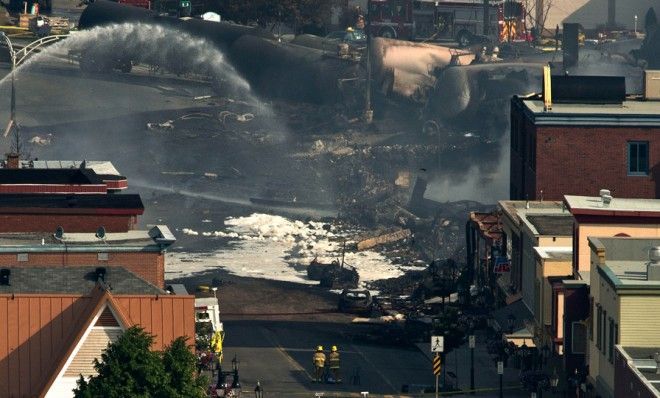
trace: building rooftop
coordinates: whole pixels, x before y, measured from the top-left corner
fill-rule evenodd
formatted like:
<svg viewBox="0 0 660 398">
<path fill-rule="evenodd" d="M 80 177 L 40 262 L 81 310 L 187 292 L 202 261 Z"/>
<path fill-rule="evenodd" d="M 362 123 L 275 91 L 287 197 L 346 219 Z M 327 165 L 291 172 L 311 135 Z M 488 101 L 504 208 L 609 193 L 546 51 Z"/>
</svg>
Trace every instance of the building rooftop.
<svg viewBox="0 0 660 398">
<path fill-rule="evenodd" d="M 474 223 L 478 226 L 478 229 L 483 236 L 494 241 L 499 240 L 502 235 L 502 226 L 499 214 L 494 212 L 490 213 L 472 212 L 470 214 L 470 221 Z"/>
<path fill-rule="evenodd" d="M 633 126 L 660 127 L 660 102 L 654 101 L 646 101 L 635 99 L 629 99 L 620 104 L 586 104 L 564 103 L 553 103 L 551 110 L 545 111 L 543 99 L 535 98 L 518 98 L 524 106 L 524 111 L 535 125 L 558 125 L 591 126 L 605 125 L 610 126 Z"/>
<path fill-rule="evenodd" d="M 78 294 L 85 295 L 90 293 L 97 283 L 96 266 L 59 267 L 26 267 L 10 268 L 9 285 L 0 285 L 0 294 Z M 113 294 L 134 294 L 139 295 L 149 294 L 153 295 L 166 294 L 165 291 L 153 285 L 121 267 L 114 266 L 105 268 L 105 283 Z"/>
<path fill-rule="evenodd" d="M 589 243 L 592 251 L 603 257 L 604 261 L 597 266 L 597 270 L 600 276 L 610 283 L 615 289 L 660 290 L 660 280 L 648 280 L 647 267 L 649 263 L 649 249 L 660 245 L 660 238 L 602 237 L 588 237 Z"/>
<path fill-rule="evenodd" d="M 539 257 L 543 259 L 549 260 L 568 261 L 572 260 L 572 247 L 533 247 Z"/>
<path fill-rule="evenodd" d="M 91 169 L 25 169 L 10 169 L 4 168 L 0 170 L 0 185 L 15 185 L 19 184 L 30 185 L 38 184 L 47 185 L 99 185 L 103 184 L 103 180 Z"/>
<path fill-rule="evenodd" d="M 573 218 L 567 213 L 560 215 L 550 215 L 528 214 L 527 218 L 537 231 L 539 235 L 571 236 L 573 233 Z"/>
<path fill-rule="evenodd" d="M 642 382 L 648 386 L 649 386 L 652 391 L 655 390 L 656 395 L 660 395 L 660 374 L 657 374 L 657 365 L 654 357 L 656 353 L 660 353 L 660 347 L 624 347 L 617 344 L 617 349 L 622 353 L 628 365 Z"/>
<path fill-rule="evenodd" d="M 20 160 L 20 167 L 24 169 L 80 169 L 82 165 L 85 168 L 93 170 L 96 174 L 103 175 L 108 175 L 122 176 L 110 161 L 78 161 L 56 160 Z"/>
<path fill-rule="evenodd" d="M 499 206 L 509 217 L 519 223 L 525 224 L 534 235 L 563 236 L 572 236 L 573 232 L 573 219 L 561 201 L 500 201 Z"/>
<path fill-rule="evenodd" d="M 617 216 L 650 217 L 660 217 L 660 199 L 652 199 L 612 198 L 610 204 L 605 204 L 600 196 L 596 197 L 566 195 L 563 200 L 572 214 Z"/>
<path fill-rule="evenodd" d="M 53 233 L 0 233 L 0 253 L 35 252 L 59 252 L 63 251 L 74 252 L 88 251 L 93 252 L 109 252 L 142 250 L 143 251 L 160 251 L 174 243 L 176 239 L 167 226 L 158 224 L 149 230 L 134 230 L 126 232 L 106 233 L 101 237 L 94 233 L 63 233 L 61 239 Z"/>
</svg>

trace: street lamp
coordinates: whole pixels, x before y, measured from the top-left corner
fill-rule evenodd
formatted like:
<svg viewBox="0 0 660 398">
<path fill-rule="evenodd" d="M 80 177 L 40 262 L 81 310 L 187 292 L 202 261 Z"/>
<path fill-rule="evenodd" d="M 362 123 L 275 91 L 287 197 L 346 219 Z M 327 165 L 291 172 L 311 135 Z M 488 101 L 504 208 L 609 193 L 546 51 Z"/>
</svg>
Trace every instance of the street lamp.
<svg viewBox="0 0 660 398">
<path fill-rule="evenodd" d="M 559 376 L 558 376 L 556 368 L 554 368 L 553 373 L 551 376 L 550 381 L 550 386 L 554 394 L 557 390 L 557 389 L 559 382 Z"/>
<path fill-rule="evenodd" d="M 634 15 L 634 32 L 636 36 L 637 34 L 637 28 L 638 16 L 636 15 Z"/>
<path fill-rule="evenodd" d="M 9 38 L 4 32 L 0 32 L 0 36 L 5 42 L 7 46 L 11 61 L 11 88 L 10 111 L 10 120 L 4 133 L 4 138 L 8 135 L 12 128 L 12 127 L 16 127 L 15 114 L 15 106 L 16 102 L 15 95 L 15 78 L 16 56 L 13 46 Z M 16 131 L 16 147 L 15 149 L 18 154 L 20 147 L 18 129 Z"/>
<path fill-rule="evenodd" d="M 263 398 L 263 390 L 260 384 L 260 381 L 258 381 L 254 391 L 255 393 L 255 398 Z"/>
<path fill-rule="evenodd" d="M 237 360 L 237 358 L 236 353 L 234 357 L 231 361 L 234 375 L 233 376 L 233 380 L 231 386 L 231 390 L 233 393 L 235 397 L 240 397 L 241 393 L 241 386 L 239 378 L 239 372 L 238 374 L 240 361 Z"/>
</svg>

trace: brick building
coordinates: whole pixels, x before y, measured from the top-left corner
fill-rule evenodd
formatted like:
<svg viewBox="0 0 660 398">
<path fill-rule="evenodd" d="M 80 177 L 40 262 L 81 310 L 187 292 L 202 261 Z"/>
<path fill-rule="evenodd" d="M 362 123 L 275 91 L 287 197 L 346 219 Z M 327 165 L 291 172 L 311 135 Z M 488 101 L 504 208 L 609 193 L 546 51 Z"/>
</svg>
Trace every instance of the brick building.
<svg viewBox="0 0 660 398">
<path fill-rule="evenodd" d="M 630 99 L 614 104 L 554 103 L 551 110 L 544 110 L 544 102 L 539 96 L 524 98 L 515 96 L 511 102 L 510 197 L 514 200 L 561 200 L 564 195 L 585 195 L 592 194 L 602 188 L 610 189 L 613 196 L 633 198 L 660 198 L 660 102 Z"/>
<path fill-rule="evenodd" d="M 105 267 L 121 266 L 152 284 L 161 288 L 164 287 L 164 272 L 165 252 L 176 240 L 168 228 L 161 225 L 146 231 L 137 230 L 121 233 L 106 233 L 102 235 L 91 233 L 64 233 L 59 237 L 52 233 L 0 233 L 0 267 L 19 267 L 23 268 L 34 267 L 47 268 L 57 266 L 66 267 L 83 265 Z"/>
<path fill-rule="evenodd" d="M 139 194 L 86 194 L 82 195 L 44 194 L 0 194 L 0 233 L 7 232 L 48 232 L 53 233 L 60 225 L 67 232 L 94 232 L 102 225 L 108 232 L 126 232 L 134 229 L 138 221 L 138 216 L 144 214 L 144 207 Z"/>
<path fill-rule="evenodd" d="M 95 267 L 52 267 L 48 268 L 10 268 L 8 277 L 0 280 L 0 319 L 6 320 L 0 328 L 0 396 L 9 398 L 30 397 L 68 398 L 73 396 L 72 391 L 79 375 L 94 376 L 93 359 L 98 358 L 107 344 L 117 339 L 123 330 L 137 324 L 155 336 L 154 350 L 161 350 L 180 335 L 194 339 L 194 297 L 187 295 L 173 295 L 145 281 L 121 267 L 99 269 Z"/>
<path fill-rule="evenodd" d="M 144 207 L 139 194 L 115 194 L 128 187 L 127 179 L 118 172 L 110 161 L 58 161 L 20 160 L 10 154 L 6 160 L 0 162 L 0 232 L 54 232 L 58 226 L 69 232 L 94 232 L 102 225 L 108 232 L 126 232 L 134 229 L 138 217 L 144 213 Z"/>
</svg>

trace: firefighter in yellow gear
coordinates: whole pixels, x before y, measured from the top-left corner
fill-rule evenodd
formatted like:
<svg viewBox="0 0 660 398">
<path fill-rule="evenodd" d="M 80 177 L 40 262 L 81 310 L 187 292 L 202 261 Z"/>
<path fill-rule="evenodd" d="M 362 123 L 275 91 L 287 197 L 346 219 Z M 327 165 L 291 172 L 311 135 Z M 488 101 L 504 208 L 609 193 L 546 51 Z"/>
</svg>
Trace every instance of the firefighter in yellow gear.
<svg viewBox="0 0 660 398">
<path fill-rule="evenodd" d="M 315 369 L 315 382 L 321 382 L 323 377 L 325 365 L 326 357 L 325 353 L 323 351 L 323 346 L 318 346 L 316 351 L 313 357 L 313 362 Z"/>
<path fill-rule="evenodd" d="M 212 336 L 210 343 L 211 352 L 212 350 L 216 357 L 218 362 L 218 366 L 220 366 L 222 362 L 223 356 L 223 351 L 224 331 L 216 331 Z"/>
<path fill-rule="evenodd" d="M 337 346 L 331 346 L 331 352 L 328 357 L 329 363 L 329 367 L 333 377 L 335 383 L 341 383 L 340 372 L 340 356 L 338 351 Z"/>
</svg>

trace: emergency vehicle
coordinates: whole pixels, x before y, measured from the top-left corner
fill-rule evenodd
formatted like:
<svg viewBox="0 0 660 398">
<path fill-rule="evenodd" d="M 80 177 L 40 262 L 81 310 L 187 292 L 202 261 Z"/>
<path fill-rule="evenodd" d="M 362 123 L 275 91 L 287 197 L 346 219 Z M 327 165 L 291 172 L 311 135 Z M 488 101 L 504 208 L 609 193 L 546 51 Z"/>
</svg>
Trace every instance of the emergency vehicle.
<svg viewBox="0 0 660 398">
<path fill-rule="evenodd" d="M 487 41 L 496 42 L 528 41 L 529 37 L 525 22 L 525 10 L 522 2 L 507 0 L 491 0 L 486 7 L 483 0 L 446 0 L 442 1 L 422 0 L 368 0 L 369 33 L 376 36 L 406 40 L 444 41 L 451 40 L 455 41 L 462 47 L 478 42 Z"/>
</svg>

